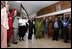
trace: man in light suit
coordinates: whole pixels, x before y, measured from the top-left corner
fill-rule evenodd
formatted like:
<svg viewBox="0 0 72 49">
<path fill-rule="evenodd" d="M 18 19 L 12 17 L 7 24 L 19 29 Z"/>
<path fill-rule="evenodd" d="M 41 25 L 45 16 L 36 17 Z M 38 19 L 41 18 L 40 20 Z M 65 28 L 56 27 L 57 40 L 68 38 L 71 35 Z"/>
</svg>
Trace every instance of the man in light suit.
<svg viewBox="0 0 72 49">
<path fill-rule="evenodd" d="M 13 42 L 14 44 L 17 44 L 17 39 L 18 39 L 18 17 L 16 15 L 14 15 L 14 21 L 13 21 Z M 16 14 L 16 13 L 15 13 Z"/>
</svg>

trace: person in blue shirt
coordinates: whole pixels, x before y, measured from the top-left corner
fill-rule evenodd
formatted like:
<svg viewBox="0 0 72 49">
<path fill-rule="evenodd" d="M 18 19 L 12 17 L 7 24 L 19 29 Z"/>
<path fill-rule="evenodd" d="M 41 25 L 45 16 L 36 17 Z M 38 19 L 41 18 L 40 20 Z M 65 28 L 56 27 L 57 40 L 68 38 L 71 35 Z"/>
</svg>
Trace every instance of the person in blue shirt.
<svg viewBox="0 0 72 49">
<path fill-rule="evenodd" d="M 62 31 L 63 35 L 64 39 L 63 37 L 64 41 L 64 42 L 68 43 L 68 24 L 69 22 L 66 17 L 65 19 L 61 20 L 63 25 Z"/>
</svg>

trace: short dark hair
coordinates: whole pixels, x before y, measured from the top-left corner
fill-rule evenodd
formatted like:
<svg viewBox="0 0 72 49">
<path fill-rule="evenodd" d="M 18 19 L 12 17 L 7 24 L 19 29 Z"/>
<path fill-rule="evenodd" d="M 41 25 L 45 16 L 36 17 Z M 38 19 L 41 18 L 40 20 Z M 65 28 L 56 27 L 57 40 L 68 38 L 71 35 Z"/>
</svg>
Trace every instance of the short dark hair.
<svg viewBox="0 0 72 49">
<path fill-rule="evenodd" d="M 20 12 L 17 11 L 17 14 L 15 15 L 20 16 Z"/>
<path fill-rule="evenodd" d="M 12 9 L 9 9 L 9 12 L 12 12 Z"/>
</svg>

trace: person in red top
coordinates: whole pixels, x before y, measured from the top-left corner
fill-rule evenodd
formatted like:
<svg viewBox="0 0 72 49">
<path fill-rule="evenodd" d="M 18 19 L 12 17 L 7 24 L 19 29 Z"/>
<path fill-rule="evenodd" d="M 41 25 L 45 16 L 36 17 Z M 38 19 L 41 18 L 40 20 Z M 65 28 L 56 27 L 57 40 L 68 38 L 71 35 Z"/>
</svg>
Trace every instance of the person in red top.
<svg viewBox="0 0 72 49">
<path fill-rule="evenodd" d="M 14 9 L 11 11 L 10 12 L 8 16 L 8 21 L 9 29 L 7 31 L 7 46 L 11 46 L 9 45 L 10 41 L 11 37 L 12 37 L 13 31 L 13 19 L 14 13 L 16 9 Z"/>
</svg>

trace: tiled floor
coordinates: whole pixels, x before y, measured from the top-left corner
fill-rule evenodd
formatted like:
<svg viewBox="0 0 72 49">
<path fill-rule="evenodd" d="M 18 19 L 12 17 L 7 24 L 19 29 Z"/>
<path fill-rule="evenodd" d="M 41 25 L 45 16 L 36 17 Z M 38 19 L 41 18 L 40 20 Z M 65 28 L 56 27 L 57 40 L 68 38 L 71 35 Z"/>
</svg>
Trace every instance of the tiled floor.
<svg viewBox="0 0 72 49">
<path fill-rule="evenodd" d="M 11 47 L 7 47 L 10 48 L 71 48 L 71 43 L 64 43 L 63 40 L 56 41 L 52 41 L 52 39 L 51 38 L 47 38 L 37 39 L 34 38 L 34 34 L 32 37 L 32 40 L 28 40 L 27 38 L 27 34 L 26 33 L 25 41 L 18 41 L 18 44 L 11 44 Z"/>
</svg>

